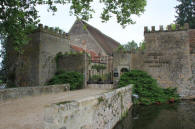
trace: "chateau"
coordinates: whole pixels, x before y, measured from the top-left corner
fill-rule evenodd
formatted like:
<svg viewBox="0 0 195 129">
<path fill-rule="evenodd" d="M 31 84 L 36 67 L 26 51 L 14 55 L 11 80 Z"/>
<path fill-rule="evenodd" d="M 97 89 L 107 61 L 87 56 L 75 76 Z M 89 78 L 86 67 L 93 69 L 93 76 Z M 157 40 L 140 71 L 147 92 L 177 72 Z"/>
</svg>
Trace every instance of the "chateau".
<svg viewBox="0 0 195 129">
<path fill-rule="evenodd" d="M 10 46 L 7 52 L 8 56 L 8 80 L 12 85 L 25 86 L 35 86 L 44 85 L 48 80 L 52 78 L 57 70 L 56 56 L 59 52 L 63 53 L 74 52 L 86 52 L 89 56 L 86 60 L 86 57 L 81 55 L 73 56 L 67 56 L 58 61 L 60 69 L 69 71 L 74 70 L 84 73 L 86 77 L 87 82 L 89 79 L 92 72 L 90 61 L 92 61 L 92 64 L 99 63 L 103 64 L 107 67 L 102 73 L 108 73 L 111 80 L 110 83 L 116 84 L 121 74 L 125 70 L 138 69 L 146 71 L 155 78 L 162 87 L 177 87 L 178 91 L 181 96 L 188 96 L 195 93 L 195 29 L 189 29 L 189 27 L 186 23 L 183 29 L 177 25 L 174 31 L 169 25 L 166 31 L 161 25 L 160 30 L 156 31 L 154 25 L 149 31 L 148 27 L 144 27 L 144 33 L 146 45 L 146 49 L 132 53 L 116 52 L 117 48 L 119 47 L 120 43 L 107 36 L 97 29 L 83 21 L 76 20 L 68 34 L 61 32 L 40 24 L 37 30 L 30 35 L 31 39 L 30 43 L 25 47 L 23 55 L 17 56 L 13 49 Z"/>
</svg>

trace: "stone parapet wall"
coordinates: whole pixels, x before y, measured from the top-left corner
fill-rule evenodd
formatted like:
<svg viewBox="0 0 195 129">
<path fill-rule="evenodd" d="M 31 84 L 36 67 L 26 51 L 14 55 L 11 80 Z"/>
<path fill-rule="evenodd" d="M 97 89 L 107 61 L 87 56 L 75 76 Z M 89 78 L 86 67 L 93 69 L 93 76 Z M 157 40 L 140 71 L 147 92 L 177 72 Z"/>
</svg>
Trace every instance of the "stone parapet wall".
<svg viewBox="0 0 195 129">
<path fill-rule="evenodd" d="M 114 85 L 115 84 L 89 84 L 88 83 L 87 88 L 101 89 L 111 89 L 115 88 Z"/>
<path fill-rule="evenodd" d="M 34 32 L 44 32 L 58 37 L 63 38 L 69 39 L 70 37 L 70 35 L 68 33 L 62 32 L 62 30 L 56 28 L 45 26 L 42 25 L 44 24 L 39 24 L 38 27 Z"/>
<path fill-rule="evenodd" d="M 69 90 L 70 88 L 69 84 L 64 84 L 62 85 L 57 85 L 45 86 L 29 87 L 21 87 L 17 88 L 1 89 L 0 92 L 0 101 L 3 101 L 11 99 L 15 99 L 24 97 L 29 96 L 36 96 L 44 94 L 53 93 L 63 92 Z"/>
<path fill-rule="evenodd" d="M 51 106 L 46 108 L 44 118 L 44 123 L 45 129 L 112 129 L 121 118 L 124 117 L 125 113 L 129 110 L 132 105 L 131 95 L 132 93 L 132 87 L 131 85 L 126 87 L 114 90 L 103 94 L 90 97 L 76 101 L 67 101 L 51 105 Z"/>
<path fill-rule="evenodd" d="M 170 32 L 174 31 L 172 32 L 177 31 L 184 31 L 189 29 L 189 24 L 187 23 L 185 23 L 184 26 L 181 26 L 178 24 L 175 25 L 175 28 L 170 25 L 169 25 L 165 27 L 161 25 L 159 26 L 159 30 L 156 30 L 155 26 L 152 26 L 150 31 L 149 29 L 146 25 L 144 28 L 144 33 L 149 33 L 164 32 Z"/>
</svg>

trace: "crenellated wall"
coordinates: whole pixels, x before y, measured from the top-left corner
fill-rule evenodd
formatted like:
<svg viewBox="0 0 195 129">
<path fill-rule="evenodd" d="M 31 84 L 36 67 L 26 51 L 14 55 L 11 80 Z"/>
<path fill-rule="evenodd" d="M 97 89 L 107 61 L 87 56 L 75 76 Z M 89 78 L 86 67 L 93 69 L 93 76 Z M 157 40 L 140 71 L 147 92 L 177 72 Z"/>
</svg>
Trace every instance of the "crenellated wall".
<svg viewBox="0 0 195 129">
<path fill-rule="evenodd" d="M 15 85 L 18 86 L 36 86 L 43 85 L 51 78 L 52 78 L 56 71 L 56 65 L 55 58 L 56 54 L 60 52 L 64 53 L 70 51 L 69 38 L 66 33 L 62 33 L 62 32 L 58 30 L 54 30 L 53 28 L 48 28 L 46 25 L 44 28 L 42 24 L 40 24 L 36 30 L 31 34 L 29 35 L 30 41 L 27 45 L 24 46 L 24 51 L 22 55 L 18 55 L 14 49 L 10 41 L 8 48 L 7 47 L 8 63 L 8 85 L 11 86 Z"/>
<path fill-rule="evenodd" d="M 147 26 L 144 29 L 144 33 L 146 45 L 146 47 L 144 51 L 135 53 L 136 54 L 132 54 L 132 66 L 131 64 L 132 69 L 139 69 L 143 70 L 147 72 L 155 78 L 161 86 L 165 88 L 170 87 L 177 87 L 179 94 L 184 97 L 185 96 L 189 96 L 190 91 L 195 87 L 195 84 L 193 80 L 195 80 L 194 72 L 193 72 L 195 69 L 193 65 L 195 62 L 195 57 L 193 53 L 193 47 L 192 47 L 195 40 L 194 36 L 195 30 L 191 29 L 189 29 L 189 25 L 185 23 L 184 27 L 180 27 L 179 25 L 176 25 L 176 29 L 172 30 L 174 29 L 169 25 L 165 31 L 162 26 L 158 27 L 161 28 L 157 31 L 153 25 L 150 31 Z"/>
</svg>

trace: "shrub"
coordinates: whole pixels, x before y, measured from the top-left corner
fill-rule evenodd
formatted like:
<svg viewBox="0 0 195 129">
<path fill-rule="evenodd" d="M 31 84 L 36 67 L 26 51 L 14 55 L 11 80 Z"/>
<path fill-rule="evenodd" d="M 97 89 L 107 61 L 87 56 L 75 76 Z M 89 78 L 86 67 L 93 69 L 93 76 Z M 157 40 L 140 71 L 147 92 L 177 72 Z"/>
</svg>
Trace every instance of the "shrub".
<svg viewBox="0 0 195 129">
<path fill-rule="evenodd" d="M 126 86 L 129 84 L 134 84 L 133 89 L 133 94 L 137 94 L 139 96 L 138 100 L 136 100 L 137 103 L 141 104 L 150 105 L 148 104 L 160 103 L 164 103 L 168 101 L 172 98 L 172 99 L 177 100 L 178 100 L 178 96 L 175 89 L 167 88 L 169 89 L 164 89 L 158 86 L 157 81 L 154 79 L 149 75 L 145 72 L 138 70 L 132 70 L 131 72 L 127 72 L 122 75 L 119 81 L 119 82 L 118 86 L 121 87 Z"/>
<path fill-rule="evenodd" d="M 92 69 L 96 69 L 98 73 L 99 72 L 101 71 L 99 70 L 103 70 L 107 68 L 106 67 L 105 65 L 98 64 L 100 65 L 96 64 L 92 66 Z"/>
<path fill-rule="evenodd" d="M 110 74 L 106 74 L 100 75 L 96 74 L 98 75 L 93 75 L 88 79 L 92 81 L 93 82 L 97 82 L 95 83 L 100 82 L 104 82 L 110 80 L 111 77 Z"/>
<path fill-rule="evenodd" d="M 165 94 L 166 94 L 169 100 L 174 99 L 176 101 L 180 100 L 179 99 L 179 95 L 177 93 L 177 89 L 175 88 L 165 88 L 167 89 L 163 89 Z"/>
<path fill-rule="evenodd" d="M 57 72 L 53 78 L 47 83 L 48 85 L 61 84 L 69 83 L 70 85 L 70 89 L 72 90 L 77 89 L 81 89 L 83 85 L 83 82 L 84 78 L 82 73 L 76 72 L 66 72 L 61 71 Z"/>
<path fill-rule="evenodd" d="M 93 75 L 90 79 L 94 82 L 101 81 L 102 79 L 100 75 Z"/>
</svg>

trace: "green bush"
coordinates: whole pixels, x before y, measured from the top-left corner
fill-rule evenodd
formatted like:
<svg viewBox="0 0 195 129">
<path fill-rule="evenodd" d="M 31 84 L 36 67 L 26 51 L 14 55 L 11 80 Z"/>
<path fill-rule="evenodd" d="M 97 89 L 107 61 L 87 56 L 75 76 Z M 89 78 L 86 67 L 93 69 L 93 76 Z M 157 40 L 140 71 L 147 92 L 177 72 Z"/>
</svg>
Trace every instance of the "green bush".
<svg viewBox="0 0 195 129">
<path fill-rule="evenodd" d="M 64 84 L 69 83 L 70 85 L 70 89 L 72 90 L 77 89 L 81 89 L 83 85 L 83 82 L 84 78 L 82 73 L 76 72 L 66 72 L 60 71 L 58 72 L 57 72 L 53 78 L 47 83 L 47 85 L 62 84 Z"/>
<path fill-rule="evenodd" d="M 102 81 L 106 81 L 110 79 L 110 74 L 106 74 L 100 75 L 96 74 L 98 75 L 92 75 L 90 78 L 91 81 L 94 82 Z"/>
<path fill-rule="evenodd" d="M 99 71 L 102 70 L 106 69 L 106 66 L 104 65 L 98 64 L 93 65 L 91 68 L 97 70 L 97 72 L 101 72 Z"/>
<path fill-rule="evenodd" d="M 103 80 L 102 79 L 100 75 L 99 75 L 93 75 L 90 79 L 95 82 Z"/>
<path fill-rule="evenodd" d="M 136 103 L 143 104 L 147 105 L 157 103 L 164 103 L 170 100 L 171 99 L 178 100 L 178 94 L 176 93 L 176 89 L 170 89 L 172 88 L 164 89 L 158 86 L 157 81 L 154 79 L 149 75 L 145 72 L 138 70 L 132 70 L 131 72 L 127 72 L 122 75 L 119 81 L 119 82 L 118 86 L 121 87 L 127 86 L 129 84 L 134 84 L 133 89 L 133 94 L 137 94 L 139 97 L 136 101 Z"/>
</svg>

